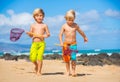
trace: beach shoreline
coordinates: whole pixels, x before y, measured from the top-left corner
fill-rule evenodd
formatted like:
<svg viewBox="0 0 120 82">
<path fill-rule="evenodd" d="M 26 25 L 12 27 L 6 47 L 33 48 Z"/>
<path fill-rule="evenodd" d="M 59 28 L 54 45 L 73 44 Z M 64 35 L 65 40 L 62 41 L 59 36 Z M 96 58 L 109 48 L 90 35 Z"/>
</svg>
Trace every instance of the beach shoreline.
<svg viewBox="0 0 120 82">
<path fill-rule="evenodd" d="M 100 65 L 98 66 L 111 65 L 115 65 L 120 66 L 120 53 L 113 53 L 110 55 L 107 53 L 100 53 L 98 54 L 91 54 L 93 55 L 84 54 L 77 56 L 77 60 L 76 60 L 78 65 L 91 66 L 95 66 Z M 10 60 L 14 60 L 17 61 L 21 59 L 23 59 L 29 61 L 31 61 L 29 59 L 29 55 L 24 55 L 26 54 L 20 55 L 13 55 L 9 53 L 5 53 L 7 54 L 2 54 L 4 55 L 0 56 L 0 59 Z M 51 54 L 49 55 L 45 55 L 43 56 L 44 60 L 62 60 L 62 55 L 56 54 Z"/>
</svg>

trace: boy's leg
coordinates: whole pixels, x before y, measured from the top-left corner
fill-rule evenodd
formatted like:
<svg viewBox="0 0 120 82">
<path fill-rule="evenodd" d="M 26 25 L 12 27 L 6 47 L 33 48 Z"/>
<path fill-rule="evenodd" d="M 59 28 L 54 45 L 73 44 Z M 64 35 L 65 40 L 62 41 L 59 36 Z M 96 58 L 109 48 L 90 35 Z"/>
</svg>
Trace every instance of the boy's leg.
<svg viewBox="0 0 120 82">
<path fill-rule="evenodd" d="M 37 75 L 41 75 L 41 72 L 43 61 L 37 60 Z"/>
<path fill-rule="evenodd" d="M 38 52 L 37 59 L 37 67 L 38 67 L 37 71 L 37 75 L 41 75 L 41 73 L 43 62 L 43 56 L 45 48 L 45 44 L 46 46 L 45 42 L 40 42 L 39 44 L 39 48 L 37 54 Z"/>
<path fill-rule="evenodd" d="M 37 72 L 38 67 L 37 62 L 33 62 L 33 63 L 35 66 L 34 71 L 35 69 L 36 74 Z"/>
<path fill-rule="evenodd" d="M 66 62 L 66 72 L 67 70 L 66 75 L 68 75 L 69 77 L 70 73 L 70 62 Z"/>
<path fill-rule="evenodd" d="M 72 76 L 76 76 L 76 71 L 75 73 L 76 67 L 76 60 L 77 56 L 76 58 L 76 52 L 73 51 L 71 54 L 71 62 L 72 72 Z M 77 45 L 75 44 L 76 45 L 71 45 L 70 48 L 72 50 L 77 50 Z"/>
<path fill-rule="evenodd" d="M 76 70 L 75 72 L 76 68 L 76 61 L 72 61 L 71 63 L 72 69 L 72 76 L 76 76 Z"/>
<path fill-rule="evenodd" d="M 69 54 L 65 54 L 65 50 L 69 49 L 68 48 L 68 44 L 64 43 L 63 45 L 64 45 L 62 49 L 62 56 L 63 60 L 66 64 L 66 75 L 69 76 L 70 74 L 70 54 L 68 53 Z"/>
<path fill-rule="evenodd" d="M 37 64 L 36 60 L 37 54 L 37 46 L 35 42 L 33 42 L 30 49 L 30 54 L 29 58 L 31 61 L 31 63 L 32 61 L 35 66 L 34 71 L 35 69 L 36 74 L 37 72 Z"/>
</svg>

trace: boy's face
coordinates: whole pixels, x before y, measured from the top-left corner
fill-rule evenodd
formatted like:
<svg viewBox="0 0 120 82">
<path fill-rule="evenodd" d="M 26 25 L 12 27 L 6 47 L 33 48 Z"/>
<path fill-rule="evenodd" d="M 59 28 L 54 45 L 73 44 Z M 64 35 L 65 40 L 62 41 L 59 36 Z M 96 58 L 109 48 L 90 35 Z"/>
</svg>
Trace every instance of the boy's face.
<svg viewBox="0 0 120 82">
<path fill-rule="evenodd" d="M 44 17 L 42 13 L 38 13 L 40 14 L 35 15 L 35 20 L 39 23 L 41 23 L 42 22 Z"/>
<path fill-rule="evenodd" d="M 71 26 L 74 22 L 74 19 L 66 19 L 67 24 Z"/>
</svg>

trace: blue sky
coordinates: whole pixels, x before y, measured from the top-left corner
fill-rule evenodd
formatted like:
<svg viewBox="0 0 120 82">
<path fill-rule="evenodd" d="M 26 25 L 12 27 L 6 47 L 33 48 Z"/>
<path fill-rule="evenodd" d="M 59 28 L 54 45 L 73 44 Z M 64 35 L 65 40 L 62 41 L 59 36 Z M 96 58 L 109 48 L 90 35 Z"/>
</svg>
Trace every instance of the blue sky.
<svg viewBox="0 0 120 82">
<path fill-rule="evenodd" d="M 53 44 L 55 43 L 59 43 L 58 36 L 61 27 L 65 22 L 64 15 L 68 10 L 73 9 L 76 11 L 76 19 L 75 21 L 85 33 L 87 35 L 89 42 L 85 44 L 83 41 L 83 39 L 78 33 L 77 36 L 78 49 L 103 49 L 120 49 L 120 34 L 119 36 L 120 30 L 120 1 L 118 0 L 0 0 L 0 42 L 4 43 L 19 44 L 31 44 L 31 39 L 24 33 L 20 39 L 21 40 L 19 40 L 15 42 L 11 42 L 9 39 L 10 29 L 16 27 L 26 29 L 24 30 L 28 31 L 30 27 L 30 24 L 34 23 L 34 19 L 32 17 L 32 13 L 35 8 L 41 8 L 44 10 L 45 14 L 44 23 L 46 23 L 48 25 L 51 35 L 52 36 L 46 39 L 47 46 L 53 47 L 57 47 Z"/>
</svg>

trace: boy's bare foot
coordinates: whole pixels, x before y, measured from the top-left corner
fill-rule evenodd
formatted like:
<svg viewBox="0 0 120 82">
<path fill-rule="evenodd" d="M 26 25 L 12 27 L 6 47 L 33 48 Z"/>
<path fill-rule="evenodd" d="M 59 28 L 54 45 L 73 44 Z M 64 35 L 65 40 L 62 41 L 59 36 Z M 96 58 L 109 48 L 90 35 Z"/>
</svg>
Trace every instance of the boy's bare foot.
<svg viewBox="0 0 120 82">
<path fill-rule="evenodd" d="M 72 77 L 76 77 L 78 75 L 76 74 L 72 74 Z"/>
<path fill-rule="evenodd" d="M 36 75 L 38 76 L 43 75 L 41 73 L 37 72 Z"/>
<path fill-rule="evenodd" d="M 66 76 L 70 76 L 72 74 L 68 72 L 65 73 Z"/>
</svg>

